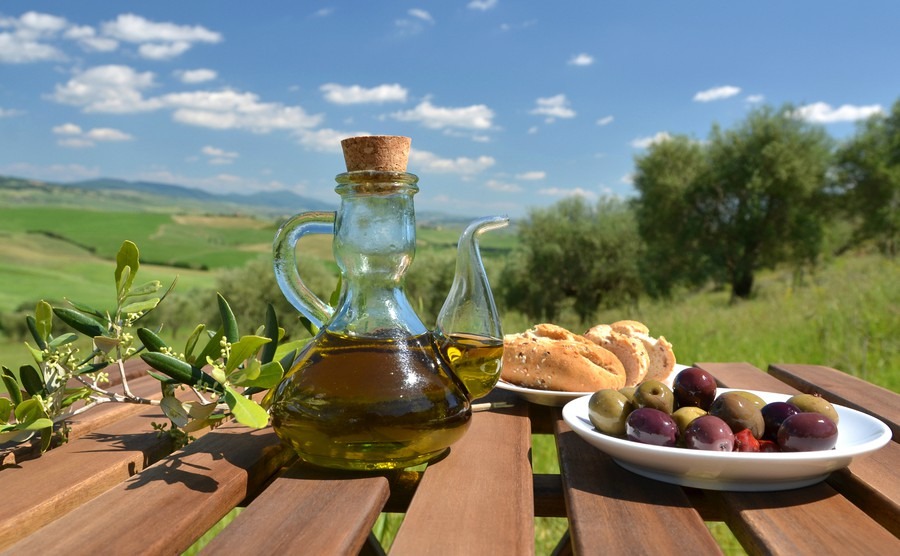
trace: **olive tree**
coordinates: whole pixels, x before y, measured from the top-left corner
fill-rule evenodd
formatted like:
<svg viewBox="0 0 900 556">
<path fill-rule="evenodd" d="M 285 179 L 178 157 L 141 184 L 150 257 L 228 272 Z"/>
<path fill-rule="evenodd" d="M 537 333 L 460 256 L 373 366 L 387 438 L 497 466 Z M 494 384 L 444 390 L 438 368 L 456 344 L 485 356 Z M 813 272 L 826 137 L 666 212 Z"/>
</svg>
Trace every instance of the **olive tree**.
<svg viewBox="0 0 900 556">
<path fill-rule="evenodd" d="M 836 158 L 836 174 L 838 189 L 843 194 L 844 206 L 852 216 L 857 218 L 857 240 L 874 239 L 885 253 L 894 256 L 898 248 L 897 244 L 900 233 L 900 99 L 894 103 L 890 114 L 878 114 L 865 121 L 855 135 L 839 148 Z"/>
<path fill-rule="evenodd" d="M 545 209 L 532 209 L 526 219 L 519 224 L 519 245 L 502 270 L 500 298 L 505 307 L 519 310 L 532 319 L 555 320 L 566 302 L 571 302 L 578 317 L 584 322 L 588 321 L 600 304 L 617 305 L 635 300 L 641 291 L 637 268 L 640 244 L 632 213 L 623 201 L 606 198 L 592 206 L 582 198 L 573 196 Z"/>
<path fill-rule="evenodd" d="M 820 250 L 823 221 L 823 197 L 829 185 L 826 177 L 831 159 L 831 140 L 822 128 L 802 121 L 790 106 L 777 110 L 767 106 L 756 109 L 734 128 L 726 130 L 714 125 L 708 141 L 691 145 L 686 137 L 657 145 L 636 160 L 635 185 L 640 194 L 635 204 L 640 230 L 648 246 L 648 263 L 655 266 L 664 265 L 671 269 L 671 274 L 655 284 L 664 294 L 676 283 L 699 283 L 711 279 L 729 284 L 734 298 L 747 298 L 751 295 L 756 271 L 783 262 L 805 263 L 814 261 Z"/>
</svg>

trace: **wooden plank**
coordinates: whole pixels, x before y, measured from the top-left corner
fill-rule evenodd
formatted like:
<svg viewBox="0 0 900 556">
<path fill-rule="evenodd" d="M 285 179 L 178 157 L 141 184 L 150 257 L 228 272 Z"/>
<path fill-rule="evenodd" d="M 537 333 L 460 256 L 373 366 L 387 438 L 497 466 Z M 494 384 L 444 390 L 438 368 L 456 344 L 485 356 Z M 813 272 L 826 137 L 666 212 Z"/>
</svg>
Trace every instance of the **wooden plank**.
<svg viewBox="0 0 900 556">
<path fill-rule="evenodd" d="M 568 507 L 570 540 L 574 554 L 634 554 L 675 555 L 722 554 L 721 550 L 700 516 L 693 508 L 683 489 L 677 486 L 641 477 L 618 466 L 609 456 L 586 443 L 573 432 L 563 420 L 557 423 L 557 439 L 564 490 Z"/>
<path fill-rule="evenodd" d="M 819 365 L 779 364 L 770 366 L 769 371 L 775 377 L 805 393 L 817 393 L 832 402 L 859 410 L 883 421 L 891 428 L 894 441 L 900 442 L 900 394 L 875 385 L 843 372 Z"/>
<path fill-rule="evenodd" d="M 166 421 L 159 408 L 143 406 L 141 413 L 99 429 L 81 438 L 51 450 L 40 457 L 3 470 L 0 476 L 0 487 L 4 500 L 0 507 L 0 550 L 123 481 L 152 462 L 171 452 L 172 447 L 168 437 L 160 437 L 151 427 L 151 421 Z"/>
<path fill-rule="evenodd" d="M 94 556 L 105 553 L 134 554 L 180 554 L 223 516 L 266 481 L 291 458 L 288 450 L 282 446 L 271 429 L 251 430 L 236 424 L 227 424 L 197 440 L 181 451 L 159 462 L 64 516 L 11 547 L 10 554 L 34 554 L 53 551 Z"/>
<path fill-rule="evenodd" d="M 525 403 L 512 408 L 474 413 L 470 429 L 462 439 L 451 447 L 450 453 L 446 458 L 427 467 L 391 549 L 391 555 L 487 554 L 515 556 L 534 553 L 534 510 L 532 472 L 530 461 L 530 426 Z"/>
<path fill-rule="evenodd" d="M 759 493 L 707 493 L 708 498 L 717 499 L 726 521 L 748 551 L 764 553 L 845 553 L 847 546 L 860 547 L 860 553 L 896 553 L 893 534 L 883 527 L 896 528 L 897 514 L 897 455 L 891 451 L 898 446 L 892 444 L 876 454 L 855 460 L 849 468 L 831 475 L 828 482 L 790 491 Z M 774 376 L 742 363 L 700 363 L 701 367 L 713 373 L 723 386 L 781 392 L 789 394 L 798 392 L 791 386 L 783 383 Z M 804 504 L 803 511 L 796 511 L 799 504 Z M 833 487 L 838 488 L 846 497 L 838 494 Z"/>
<path fill-rule="evenodd" d="M 728 509 L 726 522 L 746 550 L 752 554 L 808 554 L 825 555 L 868 554 L 900 554 L 900 541 L 826 483 L 820 483 L 813 486 L 786 491 L 753 493 L 719 493 L 724 504 Z"/>
<path fill-rule="evenodd" d="M 383 476 L 333 472 L 313 469 L 301 463 L 297 463 L 273 482 L 227 527 L 205 548 L 205 553 L 218 554 L 230 553 L 241 554 L 358 554 L 363 546 L 390 493 L 387 479 Z"/>
</svg>

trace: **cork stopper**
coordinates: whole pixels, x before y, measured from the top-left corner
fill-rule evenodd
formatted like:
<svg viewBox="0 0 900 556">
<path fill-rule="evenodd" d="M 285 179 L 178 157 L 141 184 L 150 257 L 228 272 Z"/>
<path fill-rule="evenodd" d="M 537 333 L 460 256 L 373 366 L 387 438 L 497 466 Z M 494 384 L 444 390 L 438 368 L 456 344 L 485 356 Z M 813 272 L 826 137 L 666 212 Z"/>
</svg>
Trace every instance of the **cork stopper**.
<svg viewBox="0 0 900 556">
<path fill-rule="evenodd" d="M 411 141 L 410 137 L 396 136 L 361 136 L 344 139 L 341 143 L 348 172 L 368 170 L 396 172 L 406 172 Z"/>
</svg>

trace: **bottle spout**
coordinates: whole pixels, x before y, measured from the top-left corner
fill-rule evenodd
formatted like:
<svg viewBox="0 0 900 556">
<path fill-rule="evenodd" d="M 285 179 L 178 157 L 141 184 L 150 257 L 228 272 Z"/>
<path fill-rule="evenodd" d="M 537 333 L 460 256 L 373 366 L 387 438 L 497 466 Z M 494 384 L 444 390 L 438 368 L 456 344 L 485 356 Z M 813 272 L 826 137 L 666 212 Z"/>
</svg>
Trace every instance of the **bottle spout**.
<svg viewBox="0 0 900 556">
<path fill-rule="evenodd" d="M 465 385 L 473 399 L 485 394 L 491 390 L 499 377 L 499 360 L 502 355 L 503 336 L 500 317 L 498 313 L 480 252 L 478 240 L 480 235 L 488 231 L 506 227 L 510 220 L 505 216 L 492 216 L 478 219 L 469 224 L 459 239 L 455 276 L 449 293 L 437 318 L 435 337 L 440 344 L 474 343 L 489 349 L 481 349 L 481 355 L 491 354 L 486 361 L 474 361 L 464 356 L 466 350 L 456 350 L 457 358 L 450 354 L 449 361 L 450 365 Z"/>
</svg>

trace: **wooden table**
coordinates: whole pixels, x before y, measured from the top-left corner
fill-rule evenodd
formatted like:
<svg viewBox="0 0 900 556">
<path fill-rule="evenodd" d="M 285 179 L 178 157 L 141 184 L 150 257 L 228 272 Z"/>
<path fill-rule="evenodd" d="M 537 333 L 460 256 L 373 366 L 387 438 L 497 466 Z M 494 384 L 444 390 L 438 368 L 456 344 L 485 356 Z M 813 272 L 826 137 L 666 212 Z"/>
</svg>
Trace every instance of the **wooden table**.
<svg viewBox="0 0 900 556">
<path fill-rule="evenodd" d="M 557 548 L 559 554 L 717 554 L 721 551 L 703 521 L 724 521 L 750 554 L 900 554 L 900 396 L 835 370 L 807 365 L 773 365 L 767 374 L 744 363 L 702 363 L 724 386 L 782 392 L 818 392 L 830 400 L 875 415 L 891 426 L 895 441 L 814 486 L 781 492 L 751 493 L 721 492 L 683 488 L 639 477 L 617 466 L 609 457 L 580 440 L 561 419 L 559 409 L 533 406 L 496 389 L 491 398 L 517 401 L 513 408 L 475 413 L 470 430 L 446 457 L 423 470 L 365 475 L 319 471 L 295 462 L 270 429 L 252 431 L 235 424 L 222 426 L 169 456 L 172 447 L 151 430 L 151 422 L 166 422 L 154 408 L 110 404 L 88 412 L 72 425 L 72 441 L 35 459 L 6 462 L 0 474 L 0 550 L 4 554 L 179 554 L 235 507 L 246 507 L 204 550 L 212 554 L 381 554 L 382 548 L 369 531 L 382 511 L 406 513 L 390 554 L 533 554 L 535 516 L 568 517 L 569 529 Z M 531 433 L 556 435 L 561 471 L 559 475 L 534 474 L 530 465 Z M 133 383 L 148 393 L 159 387 L 151 379 Z"/>
</svg>

